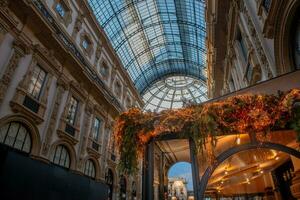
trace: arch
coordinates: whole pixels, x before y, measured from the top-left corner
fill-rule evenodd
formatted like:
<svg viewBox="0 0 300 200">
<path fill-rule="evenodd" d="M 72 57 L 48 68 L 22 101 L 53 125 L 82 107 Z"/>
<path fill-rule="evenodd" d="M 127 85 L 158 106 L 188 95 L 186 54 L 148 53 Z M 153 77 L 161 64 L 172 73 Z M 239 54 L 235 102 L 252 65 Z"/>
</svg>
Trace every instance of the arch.
<svg viewBox="0 0 300 200">
<path fill-rule="evenodd" d="M 51 145 L 51 149 L 50 152 L 52 153 L 50 153 L 48 158 L 51 162 L 51 156 L 52 154 L 55 150 L 57 146 L 62 145 L 67 149 L 70 156 L 70 167 L 69 169 L 75 170 L 76 168 L 77 161 L 76 157 L 77 158 L 75 150 L 73 146 L 74 145 L 69 144 L 67 141 L 63 140 L 59 140 L 55 142 Z"/>
<path fill-rule="evenodd" d="M 92 178 L 99 179 L 100 179 L 101 173 L 101 168 L 99 163 L 97 159 L 98 158 L 96 158 L 92 156 L 87 156 L 84 160 L 83 165 L 83 169 L 82 167 L 83 173 L 85 169 L 85 165 L 88 160 L 92 161 L 94 165 L 95 169 L 95 177 Z"/>
<path fill-rule="evenodd" d="M 218 166 L 224 161 L 231 156 L 240 152 L 253 149 L 262 148 L 275 150 L 283 152 L 296 157 L 300 159 L 300 152 L 294 149 L 280 144 L 268 142 L 264 142 L 260 143 L 249 143 L 234 147 L 231 148 L 218 155 L 214 164 L 206 169 L 201 179 L 200 185 L 199 188 L 199 199 L 203 199 L 204 198 L 204 194 L 207 186 L 208 181 Z"/>
<path fill-rule="evenodd" d="M 38 156 L 41 147 L 41 143 L 39 131 L 35 124 L 32 120 L 27 118 L 26 116 L 21 114 L 16 114 L 18 115 L 11 115 L 4 117 L 0 119 L 0 127 L 4 126 L 6 124 L 12 122 L 18 122 L 24 125 L 29 130 L 31 138 L 31 148 L 30 155 L 34 156 Z"/>
<path fill-rule="evenodd" d="M 112 200 L 113 198 L 114 192 L 115 194 L 114 189 L 115 184 L 116 180 L 115 182 L 116 178 L 115 175 L 112 169 L 111 168 L 107 168 L 106 174 L 105 175 L 105 179 L 106 183 L 109 187 L 109 199 Z"/>
<path fill-rule="evenodd" d="M 293 22 L 298 10 L 300 9 L 300 1 L 283 1 L 283 6 L 282 12 L 278 13 L 277 20 L 275 27 L 274 43 L 274 47 L 275 61 L 277 69 L 277 73 L 278 75 L 286 73 L 292 71 L 294 66 L 295 66 L 293 58 L 293 49 L 291 43 L 293 26 Z"/>
</svg>

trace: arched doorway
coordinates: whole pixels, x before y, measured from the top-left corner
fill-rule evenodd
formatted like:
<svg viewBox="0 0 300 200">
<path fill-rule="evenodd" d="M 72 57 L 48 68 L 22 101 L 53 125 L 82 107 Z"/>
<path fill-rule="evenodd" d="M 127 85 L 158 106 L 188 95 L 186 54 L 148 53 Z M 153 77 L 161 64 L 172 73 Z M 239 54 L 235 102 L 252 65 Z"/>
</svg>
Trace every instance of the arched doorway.
<svg viewBox="0 0 300 200">
<path fill-rule="evenodd" d="M 231 170 L 231 164 L 227 159 L 237 159 L 233 157 L 243 157 L 249 160 L 252 156 L 257 159 L 257 157 L 264 156 L 271 154 L 271 158 L 273 161 L 272 172 L 277 176 L 276 179 L 284 179 L 281 183 L 283 188 L 278 188 L 281 190 L 289 192 L 289 188 L 283 181 L 290 182 L 292 178 L 291 173 L 293 170 L 290 159 L 288 159 L 290 155 L 296 158 L 300 159 L 300 152 L 292 148 L 279 144 L 268 142 L 262 142 L 260 143 L 249 143 L 238 146 L 233 147 L 225 151 L 218 156 L 217 155 L 216 161 L 214 164 L 206 169 L 202 177 L 199 190 L 199 198 L 202 200 L 205 196 L 212 199 L 217 199 L 221 196 L 225 196 L 229 194 L 222 194 L 222 189 L 228 180 L 227 178 Z M 266 198 L 261 190 L 257 190 L 257 186 L 256 189 L 257 193 L 253 192 L 253 183 L 257 184 L 256 178 L 263 176 L 265 172 L 270 172 L 270 169 L 266 170 L 264 169 L 263 165 L 253 165 L 248 164 L 245 168 L 241 175 L 245 180 L 239 182 L 240 185 L 244 184 L 244 188 L 239 189 L 244 191 L 244 193 L 231 194 L 231 197 L 249 197 L 254 194 L 253 198 Z M 210 184 L 212 182 L 215 177 L 215 183 L 219 185 L 213 190 L 207 187 L 210 180 Z M 256 172 L 255 177 L 250 175 L 246 172 L 252 167 Z M 287 199 L 294 199 L 291 194 L 283 193 Z M 224 170 L 221 173 L 221 179 L 216 178 L 221 168 Z M 276 195 L 270 193 L 267 195 Z M 236 173 L 235 178 L 238 177 Z M 279 157 L 279 152 L 281 152 Z M 245 157 L 246 154 L 249 155 Z M 265 161 L 267 159 L 262 159 Z M 264 152 L 263 154 L 260 152 Z"/>
<path fill-rule="evenodd" d="M 187 162 L 177 162 L 170 167 L 168 171 L 168 199 L 184 200 L 193 199 L 193 179 L 192 174 L 191 163 Z"/>
<path fill-rule="evenodd" d="M 108 169 L 106 173 L 105 179 L 106 183 L 108 186 L 109 187 L 108 196 L 109 197 L 108 200 L 112 200 L 113 196 L 113 191 L 114 193 L 113 189 L 114 185 L 114 177 L 113 173 L 111 169 Z"/>
<path fill-rule="evenodd" d="M 120 179 L 120 184 L 119 182 L 120 186 L 120 200 L 126 200 L 127 198 L 127 182 L 125 177 L 123 176 L 121 176 Z"/>
</svg>

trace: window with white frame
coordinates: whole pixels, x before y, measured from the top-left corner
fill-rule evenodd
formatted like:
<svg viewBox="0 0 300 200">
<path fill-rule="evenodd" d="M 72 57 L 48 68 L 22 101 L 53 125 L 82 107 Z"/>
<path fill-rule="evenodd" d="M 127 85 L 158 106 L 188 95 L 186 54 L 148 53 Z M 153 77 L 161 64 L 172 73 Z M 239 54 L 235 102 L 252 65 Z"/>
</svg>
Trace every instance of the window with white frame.
<svg viewBox="0 0 300 200">
<path fill-rule="evenodd" d="M 18 122 L 10 122 L 8 123 L 7 123 L 1 127 L 0 128 L 0 143 L 4 144 L 11 147 L 22 151 L 28 153 L 31 151 L 31 137 L 29 132 L 27 128 L 22 124 Z"/>
<path fill-rule="evenodd" d="M 95 165 L 93 161 L 89 159 L 85 162 L 84 173 L 84 174 L 90 177 L 95 178 L 96 172 L 95 174 L 96 169 L 95 171 Z"/>
<path fill-rule="evenodd" d="M 79 102 L 78 101 L 77 99 L 76 99 L 72 96 L 70 100 L 68 111 L 67 118 L 67 122 L 72 125 L 76 124 L 75 123 L 76 115 L 78 107 Z"/>
<path fill-rule="evenodd" d="M 52 161 L 53 163 L 63 167 L 68 168 L 70 167 L 70 156 L 69 152 L 65 146 L 63 145 L 57 145 L 53 153 L 52 154 Z"/>
<path fill-rule="evenodd" d="M 100 119 L 96 117 L 94 120 L 94 122 L 92 130 L 92 139 L 96 141 L 98 141 L 100 136 L 101 128 L 101 121 Z"/>
<path fill-rule="evenodd" d="M 39 99 L 40 96 L 42 92 L 43 86 L 44 86 L 47 74 L 39 65 L 35 65 L 37 66 L 34 66 L 33 72 L 31 77 L 29 85 L 27 90 L 28 92 L 33 98 L 38 99 Z"/>
</svg>

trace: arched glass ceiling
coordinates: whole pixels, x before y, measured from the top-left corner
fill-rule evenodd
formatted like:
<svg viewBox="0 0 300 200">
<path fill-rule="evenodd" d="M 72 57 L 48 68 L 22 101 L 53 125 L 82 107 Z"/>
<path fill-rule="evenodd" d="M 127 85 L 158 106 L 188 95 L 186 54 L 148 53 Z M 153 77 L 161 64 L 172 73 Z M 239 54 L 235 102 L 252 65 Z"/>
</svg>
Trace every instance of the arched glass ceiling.
<svg viewBox="0 0 300 200">
<path fill-rule="evenodd" d="M 206 89 L 206 83 L 201 80 L 190 77 L 182 76 L 171 76 L 161 80 L 155 82 L 151 87 L 147 88 L 145 94 L 143 95 L 143 99 L 145 102 L 144 110 L 158 111 L 158 112 L 162 110 L 167 109 L 181 108 L 184 103 L 200 103 L 207 100 Z"/>
<path fill-rule="evenodd" d="M 205 12 L 205 0 L 88 0 L 89 3 L 99 23 L 106 33 L 116 51 L 138 90 L 141 94 L 156 81 L 171 75 L 182 75 L 191 76 L 206 81 L 205 65 L 206 63 L 206 50 L 205 39 L 206 35 Z"/>
</svg>

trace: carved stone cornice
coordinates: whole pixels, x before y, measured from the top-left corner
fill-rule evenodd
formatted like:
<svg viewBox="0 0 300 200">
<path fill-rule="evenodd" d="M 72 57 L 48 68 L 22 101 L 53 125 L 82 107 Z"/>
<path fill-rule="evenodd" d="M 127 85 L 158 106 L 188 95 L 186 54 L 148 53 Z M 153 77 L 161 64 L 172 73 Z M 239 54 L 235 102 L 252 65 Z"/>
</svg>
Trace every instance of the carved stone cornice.
<svg viewBox="0 0 300 200">
<path fill-rule="evenodd" d="M 66 141 L 70 144 L 74 145 L 78 143 L 78 140 L 74 137 L 65 132 L 65 131 L 58 129 L 57 132 L 57 134 L 61 139 Z"/>
</svg>

